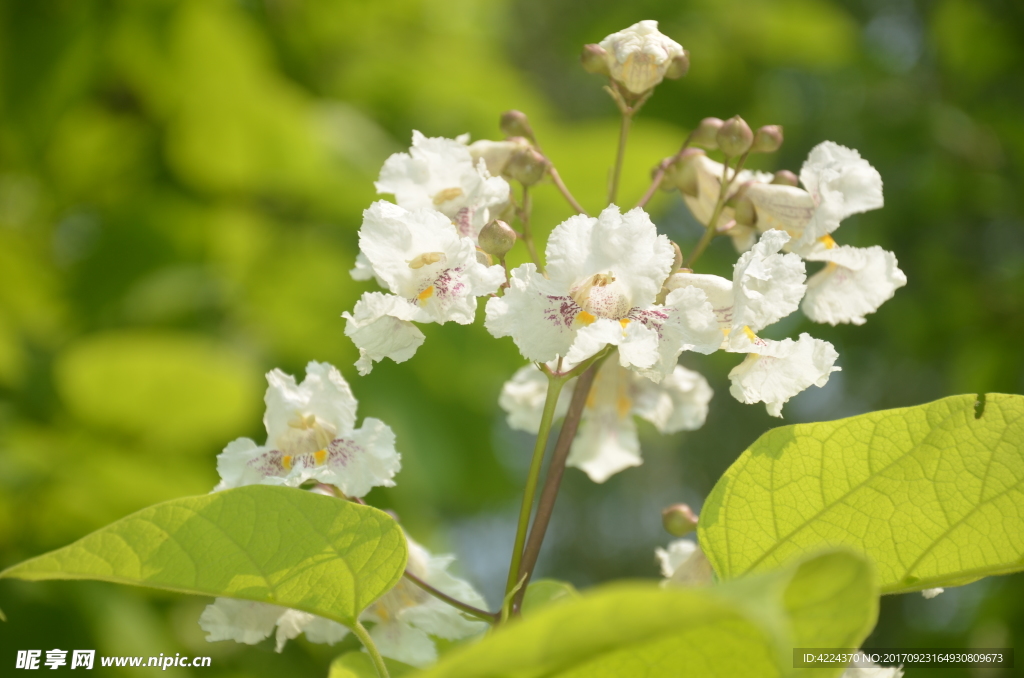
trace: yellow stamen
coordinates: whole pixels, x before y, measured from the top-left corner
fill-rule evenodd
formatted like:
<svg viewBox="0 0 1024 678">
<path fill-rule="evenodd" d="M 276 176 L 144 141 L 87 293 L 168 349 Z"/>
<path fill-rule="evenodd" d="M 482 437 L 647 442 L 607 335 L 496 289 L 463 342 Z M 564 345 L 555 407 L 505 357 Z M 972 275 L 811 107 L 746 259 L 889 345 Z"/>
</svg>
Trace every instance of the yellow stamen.
<svg viewBox="0 0 1024 678">
<path fill-rule="evenodd" d="M 749 340 L 753 342 L 757 341 L 758 337 L 748 326 L 744 326 L 743 331 Z"/>
<path fill-rule="evenodd" d="M 327 456 L 327 449 L 322 449 L 314 453 L 314 458 L 317 466 L 322 465 L 325 463 Z"/>
<path fill-rule="evenodd" d="M 286 455 L 282 457 L 282 465 L 285 470 L 291 470 L 292 466 L 292 460 L 294 458 L 290 455 Z"/>
<path fill-rule="evenodd" d="M 417 295 L 417 299 L 420 301 L 424 301 L 431 297 L 434 293 L 434 285 L 429 286 Z"/>
<path fill-rule="evenodd" d="M 420 254 L 408 262 L 408 266 L 412 269 L 418 269 L 424 266 L 436 263 L 445 258 L 445 254 L 442 252 L 430 252 Z"/>
<path fill-rule="evenodd" d="M 590 313 L 586 311 L 582 311 L 578 313 L 575 319 L 583 325 L 588 326 L 596 321 L 596 317 Z"/>
<path fill-rule="evenodd" d="M 818 239 L 825 247 L 827 249 L 834 249 L 837 245 L 834 239 L 829 235 L 824 235 Z"/>
<path fill-rule="evenodd" d="M 433 197 L 433 203 L 438 206 L 444 203 L 464 195 L 464 190 L 460 187 L 452 187 L 440 191 Z"/>
</svg>

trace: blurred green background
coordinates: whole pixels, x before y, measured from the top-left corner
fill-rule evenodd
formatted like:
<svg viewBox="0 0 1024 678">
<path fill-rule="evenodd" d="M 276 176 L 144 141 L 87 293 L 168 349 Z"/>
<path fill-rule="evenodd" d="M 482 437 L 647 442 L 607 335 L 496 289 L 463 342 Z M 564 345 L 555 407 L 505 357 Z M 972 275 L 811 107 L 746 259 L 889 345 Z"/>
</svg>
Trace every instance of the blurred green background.
<svg viewBox="0 0 1024 678">
<path fill-rule="evenodd" d="M 777 327 L 785 336 L 806 330 L 837 345 L 843 371 L 786 406 L 786 422 L 828 419 L 965 392 L 1024 390 L 1024 185 L 1024 6 L 1015 0 L 632 0 L 391 0 L 375 2 L 312 0 L 5 0 L 0 3 L 0 568 L 65 543 L 150 503 L 209 491 L 216 482 L 215 455 L 237 435 L 262 439 L 264 372 L 277 366 L 299 376 L 310 359 L 334 362 L 352 383 L 364 416 L 380 416 L 396 430 L 404 464 L 396 488 L 372 493 L 370 501 L 395 510 L 413 535 L 434 549 L 459 553 L 461 570 L 497 604 L 529 453 L 530 437 L 509 430 L 495 402 L 501 385 L 522 362 L 509 339 L 493 341 L 480 326 L 425 326 L 428 340 L 410 363 L 382 363 L 364 379 L 351 366 L 357 356 L 339 317 L 369 285 L 350 280 L 362 210 L 375 199 L 372 183 L 385 157 L 408 146 L 412 128 L 432 135 L 498 138 L 497 115 L 509 107 L 525 110 L 567 183 L 590 210 L 600 209 L 618 126 L 614 106 L 576 61 L 580 46 L 648 17 L 692 52 L 690 76 L 662 86 L 637 120 L 621 200 L 629 207 L 645 189 L 651 165 L 675 150 L 701 117 L 741 114 L 753 125 L 782 123 L 787 140 L 780 154 L 757 158 L 760 169 L 798 169 L 811 146 L 826 138 L 859 149 L 885 180 L 886 208 L 849 219 L 836 236 L 842 243 L 893 249 L 910 282 L 863 327 L 813 326 L 797 314 Z M 684 357 L 684 364 L 705 374 L 717 392 L 707 426 L 688 436 L 661 437 L 644 427 L 645 464 L 598 486 L 569 471 L 540 571 L 585 586 L 617 576 L 657 576 L 652 550 L 670 539 L 660 530 L 660 507 L 679 500 L 698 506 L 718 476 L 748 444 L 778 421 L 730 399 L 726 375 L 736 356 Z M 264 645 L 207 644 L 196 622 L 205 600 L 92 583 L 2 583 L 0 602 L 10 621 L 0 626 L 0 673 L 12 669 L 16 649 L 95 648 L 102 655 L 200 654 L 214 657 L 202 676 L 321 676 L 338 649 L 293 641 L 280 656 Z M 1024 647 L 1024 577 L 980 581 L 926 602 L 917 595 L 886 598 L 870 647 Z M 676 194 L 661 194 L 649 207 L 660 228 L 688 249 L 700 232 Z M 536 190 L 536 225 L 542 235 L 570 214 L 553 189 Z M 717 242 L 701 262 L 704 272 L 727 273 L 735 256 L 727 242 Z M 969 669 L 909 669 L 907 676 L 970 676 Z"/>
</svg>

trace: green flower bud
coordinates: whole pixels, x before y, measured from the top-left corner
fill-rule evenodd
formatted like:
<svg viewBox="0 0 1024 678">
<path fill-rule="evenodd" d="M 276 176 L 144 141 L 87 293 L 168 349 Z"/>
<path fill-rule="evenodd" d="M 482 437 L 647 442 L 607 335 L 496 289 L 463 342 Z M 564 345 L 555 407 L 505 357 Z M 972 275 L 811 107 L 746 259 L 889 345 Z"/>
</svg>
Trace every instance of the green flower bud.
<svg viewBox="0 0 1024 678">
<path fill-rule="evenodd" d="M 778 184 L 797 187 L 799 183 L 798 177 L 792 172 L 788 170 L 781 170 L 776 172 L 771 183 L 774 184 Z"/>
<path fill-rule="evenodd" d="M 734 157 L 742 155 L 750 149 L 754 138 L 753 133 L 749 126 L 741 117 L 737 115 L 725 122 L 718 131 L 716 138 L 719 149 L 728 157 Z"/>
<path fill-rule="evenodd" d="M 755 135 L 753 143 L 750 150 L 753 153 L 769 153 L 777 151 L 781 146 L 783 142 L 783 128 L 779 125 L 767 125 L 759 128 Z"/>
<path fill-rule="evenodd" d="M 696 157 L 706 155 L 702 149 L 686 148 L 677 160 L 667 168 L 664 181 L 678 188 L 682 193 L 692 196 L 696 196 L 698 192 L 698 178 L 697 169 L 693 161 Z"/>
<path fill-rule="evenodd" d="M 478 237 L 479 249 L 498 258 L 503 258 L 508 251 L 512 249 L 516 241 L 516 233 L 508 224 L 500 220 L 493 220 L 484 226 Z"/>
<path fill-rule="evenodd" d="M 606 76 L 610 76 L 606 50 L 598 44 L 588 44 L 584 46 L 581 56 L 581 62 L 583 67 L 587 72 Z"/>
<path fill-rule="evenodd" d="M 698 517 L 687 504 L 674 504 L 662 510 L 663 525 L 667 532 L 676 537 L 681 537 L 691 533 L 696 529 L 698 521 Z"/>
<path fill-rule="evenodd" d="M 508 137 L 523 137 L 532 141 L 535 140 L 534 133 L 526 114 L 517 110 L 509 110 L 502 114 L 500 120 L 500 130 Z"/>
<path fill-rule="evenodd" d="M 711 150 L 718 149 L 717 134 L 724 124 L 723 120 L 713 117 L 709 117 L 702 120 L 698 126 L 692 133 L 690 137 L 690 145 Z"/>
<path fill-rule="evenodd" d="M 527 186 L 535 184 L 541 180 L 546 175 L 549 165 L 547 159 L 534 148 L 530 147 L 516 151 L 512 154 L 504 170 L 504 175 Z"/>
</svg>

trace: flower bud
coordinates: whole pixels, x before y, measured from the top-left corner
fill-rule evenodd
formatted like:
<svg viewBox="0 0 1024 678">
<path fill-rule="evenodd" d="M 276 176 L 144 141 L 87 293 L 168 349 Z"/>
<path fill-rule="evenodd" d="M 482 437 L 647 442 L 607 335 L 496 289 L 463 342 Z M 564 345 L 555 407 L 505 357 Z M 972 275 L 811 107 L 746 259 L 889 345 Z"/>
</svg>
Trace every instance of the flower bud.
<svg viewBox="0 0 1024 678">
<path fill-rule="evenodd" d="M 684 49 L 682 55 L 674 57 L 665 73 L 665 77 L 671 79 L 677 79 L 683 77 L 687 74 L 690 67 L 689 51 Z"/>
<path fill-rule="evenodd" d="M 549 164 L 546 158 L 534 148 L 528 147 L 514 152 L 511 156 L 504 170 L 504 175 L 527 186 L 535 184 L 541 180 L 547 172 Z"/>
<path fill-rule="evenodd" d="M 749 198 L 741 197 L 734 201 L 733 207 L 735 220 L 738 224 L 748 226 L 755 226 L 757 218 L 756 211 L 753 203 Z"/>
<path fill-rule="evenodd" d="M 676 537 L 681 537 L 691 533 L 696 529 L 698 522 L 698 517 L 687 504 L 674 504 L 662 510 L 663 525 L 667 532 Z"/>
<path fill-rule="evenodd" d="M 702 120 L 696 129 L 693 130 L 690 137 L 690 145 L 711 150 L 718 149 L 717 134 L 724 124 L 723 120 L 713 117 L 709 117 Z"/>
<path fill-rule="evenodd" d="M 728 157 L 734 157 L 745 154 L 751 147 L 754 137 L 753 133 L 749 126 L 738 114 L 726 121 L 718 131 L 716 137 L 719 149 Z"/>
<path fill-rule="evenodd" d="M 665 182 L 672 184 L 685 194 L 691 196 L 696 196 L 698 192 L 698 172 L 694 161 L 697 157 L 706 155 L 702 149 L 688 148 L 683 151 L 678 160 L 668 167 L 665 177 Z"/>
<path fill-rule="evenodd" d="M 502 114 L 500 120 L 500 130 L 508 137 L 523 137 L 532 141 L 535 140 L 534 133 L 526 114 L 517 110 L 509 110 Z"/>
<path fill-rule="evenodd" d="M 771 183 L 796 187 L 799 183 L 798 177 L 792 172 L 788 170 L 781 170 L 776 172 Z"/>
<path fill-rule="evenodd" d="M 676 272 L 681 268 L 683 261 L 683 255 L 679 246 L 674 241 L 670 241 L 673 247 L 674 251 L 674 258 L 672 268 L 672 272 Z"/>
<path fill-rule="evenodd" d="M 783 128 L 779 125 L 766 125 L 758 129 L 755 135 L 753 143 L 750 150 L 753 153 L 769 153 L 777 151 L 781 146 L 783 142 Z"/>
<path fill-rule="evenodd" d="M 589 44 L 584 46 L 583 52 L 581 54 L 581 62 L 583 67 L 587 72 L 606 76 L 610 76 L 610 72 L 607 59 L 607 52 L 604 48 L 597 44 Z"/>
<path fill-rule="evenodd" d="M 507 252 L 512 249 L 516 241 L 516 233 L 508 224 L 500 220 L 493 220 L 484 226 L 479 235 L 478 239 L 479 247 L 482 251 L 500 258 L 504 257 Z"/>
</svg>

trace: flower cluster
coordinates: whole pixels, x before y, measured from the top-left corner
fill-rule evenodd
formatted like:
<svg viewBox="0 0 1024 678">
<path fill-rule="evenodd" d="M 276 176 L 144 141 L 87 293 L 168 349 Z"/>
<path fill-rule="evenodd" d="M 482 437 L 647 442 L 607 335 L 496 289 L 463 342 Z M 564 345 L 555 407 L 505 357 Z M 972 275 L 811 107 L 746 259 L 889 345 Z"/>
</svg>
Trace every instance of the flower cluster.
<svg viewBox="0 0 1024 678">
<path fill-rule="evenodd" d="M 327 363 L 309 362 L 302 384 L 276 368 L 267 375 L 265 426 L 269 437 L 262 447 L 245 438 L 231 442 L 217 458 L 221 480 L 214 492 L 252 484 L 266 484 L 299 487 L 311 482 L 320 483 L 311 490 L 358 500 L 376 486 L 391 486 L 401 464 L 392 430 L 380 420 L 367 418 L 360 429 L 355 429 L 357 401 L 339 371 Z M 359 619 L 375 623 L 370 633 L 382 655 L 419 667 L 435 662 L 437 654 L 431 635 L 452 640 L 479 634 L 486 624 L 465 619 L 459 611 L 431 596 L 405 578 L 364 612 Z M 267 603 L 218 597 L 202 614 L 199 621 L 209 641 L 230 640 L 248 644 L 258 643 L 276 632 L 276 648 L 279 653 L 287 641 L 303 633 L 310 642 L 333 644 L 348 635 L 348 629 L 339 623 L 312 614 Z M 483 599 L 472 586 L 446 572 L 454 557 L 432 555 L 406 535 L 409 554 L 407 571 L 435 589 L 473 605 L 483 606 Z M 336 492 L 324 491 L 330 485 Z"/>
</svg>

